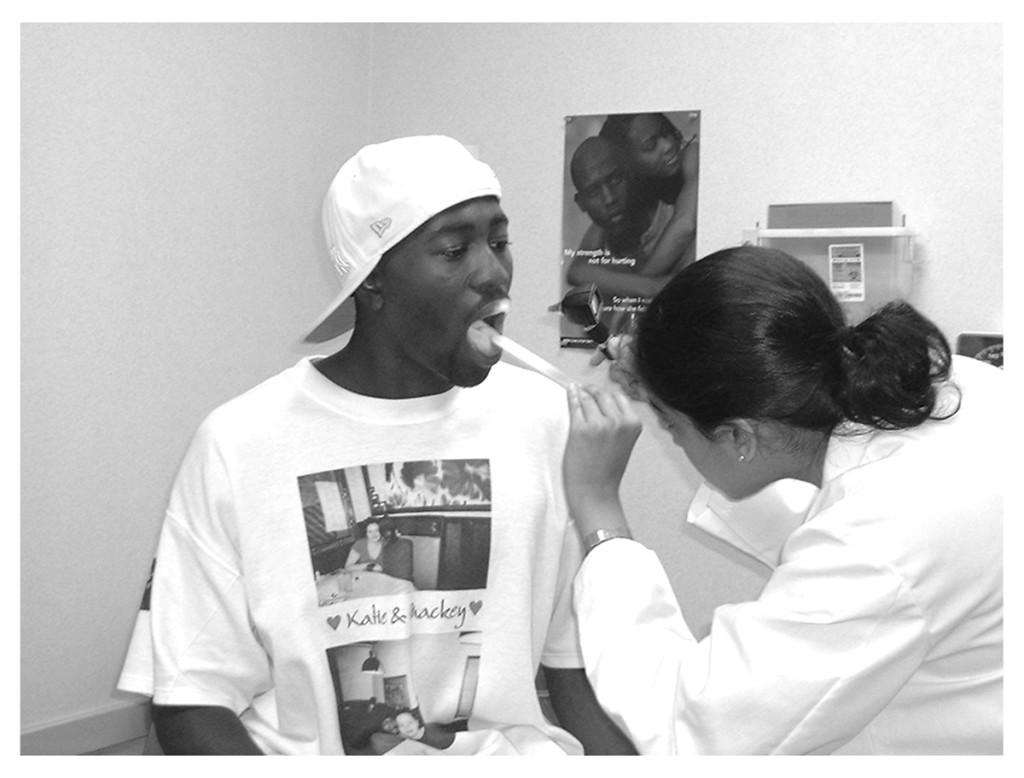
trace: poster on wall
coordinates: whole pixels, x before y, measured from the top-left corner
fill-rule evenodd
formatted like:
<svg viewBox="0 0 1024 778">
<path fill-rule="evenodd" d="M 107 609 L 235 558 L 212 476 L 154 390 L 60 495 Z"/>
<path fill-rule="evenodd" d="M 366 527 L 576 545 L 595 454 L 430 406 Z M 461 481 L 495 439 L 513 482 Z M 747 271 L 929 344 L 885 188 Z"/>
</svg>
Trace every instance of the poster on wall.
<svg viewBox="0 0 1024 778">
<path fill-rule="evenodd" d="M 699 154 L 700 110 L 568 116 L 565 120 L 565 156 L 564 160 L 560 346 L 564 348 L 594 348 L 605 335 L 626 331 L 654 296 L 678 271 L 695 260 Z"/>
</svg>

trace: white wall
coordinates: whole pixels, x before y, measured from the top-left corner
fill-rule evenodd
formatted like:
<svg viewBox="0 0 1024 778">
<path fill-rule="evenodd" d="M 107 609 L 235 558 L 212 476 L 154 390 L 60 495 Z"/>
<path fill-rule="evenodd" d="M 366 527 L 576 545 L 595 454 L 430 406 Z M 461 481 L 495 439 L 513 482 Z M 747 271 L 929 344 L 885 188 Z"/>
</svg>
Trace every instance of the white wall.
<svg viewBox="0 0 1024 778">
<path fill-rule="evenodd" d="M 118 705 L 112 691 L 155 544 L 171 480 L 195 425 L 211 408 L 298 359 L 295 340 L 329 297 L 331 276 L 320 250 L 319 205 L 327 185 L 346 154 L 367 140 L 366 77 L 371 28 L 310 26 L 30 25 L 22 29 L 22 119 L 22 727 L 30 730 Z"/>
<path fill-rule="evenodd" d="M 32 731 L 120 703 L 112 691 L 175 468 L 192 429 L 207 410 L 296 359 L 298 334 L 331 295 L 331 277 L 317 235 L 319 199 L 341 159 L 363 142 L 418 132 L 448 132 L 475 146 L 502 178 L 517 262 L 509 333 L 575 375 L 599 377 L 577 352 L 558 353 L 556 323 L 544 307 L 558 295 L 563 116 L 572 114 L 685 109 L 702 110 L 699 254 L 733 243 L 775 202 L 894 199 L 918 231 L 925 264 L 912 299 L 947 332 L 1002 329 L 1002 82 L 1000 29 L 993 25 L 630 25 L 27 26 L 23 32 L 22 429 L 22 727 Z M 715 604 L 755 594 L 763 580 L 761 569 L 680 526 L 696 478 L 658 429 L 643 435 L 623 490 L 638 535 L 662 555 L 689 617 L 703 631 Z"/>
</svg>

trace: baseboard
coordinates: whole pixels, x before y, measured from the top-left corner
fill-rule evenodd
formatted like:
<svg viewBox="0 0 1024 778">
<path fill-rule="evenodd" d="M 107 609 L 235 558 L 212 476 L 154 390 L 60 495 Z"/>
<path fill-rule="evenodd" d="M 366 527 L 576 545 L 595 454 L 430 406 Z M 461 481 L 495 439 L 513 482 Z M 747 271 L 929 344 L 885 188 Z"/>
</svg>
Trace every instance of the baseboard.
<svg viewBox="0 0 1024 778">
<path fill-rule="evenodd" d="M 145 736 L 148 732 L 150 720 L 148 701 L 116 702 L 106 707 L 54 720 L 21 730 L 21 755 L 74 755 L 86 753 Z"/>
</svg>

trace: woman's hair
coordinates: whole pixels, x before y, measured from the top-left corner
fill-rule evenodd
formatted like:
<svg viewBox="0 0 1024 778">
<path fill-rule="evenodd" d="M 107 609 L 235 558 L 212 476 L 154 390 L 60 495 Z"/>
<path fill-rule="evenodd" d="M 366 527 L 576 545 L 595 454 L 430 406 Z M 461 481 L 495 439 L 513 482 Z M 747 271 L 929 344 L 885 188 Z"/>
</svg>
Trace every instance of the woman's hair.
<svg viewBox="0 0 1024 778">
<path fill-rule="evenodd" d="M 931 417 L 936 405 L 938 383 L 948 378 L 951 361 L 949 343 L 935 325 L 905 302 L 891 302 L 854 327 L 846 326 L 843 311 L 823 280 L 802 262 L 781 251 L 746 245 L 716 252 L 683 269 L 656 296 L 638 322 L 636 341 L 637 373 L 648 390 L 665 404 L 687 415 L 702 433 L 709 436 L 724 421 L 740 418 L 778 421 L 797 428 L 829 432 L 840 422 L 849 421 L 887 430 L 915 427 Z"/>
<path fill-rule="evenodd" d="M 623 148 L 629 148 L 629 141 L 628 134 L 633 120 L 642 114 L 633 114 L 612 114 L 605 119 L 599 132 L 599 136 L 614 142 Z M 682 133 L 670 119 L 663 113 L 651 113 L 660 122 L 665 133 L 673 135 L 681 141 Z"/>
</svg>

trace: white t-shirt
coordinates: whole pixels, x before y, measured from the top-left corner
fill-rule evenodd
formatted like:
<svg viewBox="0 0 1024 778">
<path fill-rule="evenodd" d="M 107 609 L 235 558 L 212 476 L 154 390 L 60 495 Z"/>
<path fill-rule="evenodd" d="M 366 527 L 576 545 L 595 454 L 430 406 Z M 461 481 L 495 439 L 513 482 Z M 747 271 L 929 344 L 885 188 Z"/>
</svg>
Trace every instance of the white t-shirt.
<svg viewBox="0 0 1024 778">
<path fill-rule="evenodd" d="M 628 733 L 641 753 L 798 754 L 990 754 L 1002 751 L 1002 517 L 1005 464 L 1000 448 L 1008 405 L 1002 372 L 970 359 L 954 358 L 954 380 L 963 392 L 960 412 L 946 420 L 933 420 L 911 430 L 832 437 L 827 450 L 822 488 L 811 493 L 804 517 L 784 509 L 776 517 L 757 509 L 772 502 L 761 497 L 753 505 L 727 504 L 704 491 L 691 507 L 691 521 L 728 539 L 775 570 L 756 601 L 720 606 L 715 612 L 708 638 L 697 641 L 684 622 L 670 583 L 654 553 L 635 542 L 618 539 L 600 545 L 587 556 L 574 585 L 587 673 L 602 704 Z M 956 397 L 946 391 L 944 404 Z"/>
<path fill-rule="evenodd" d="M 223 705 L 238 714 L 259 746 L 268 753 L 379 753 L 395 743 L 382 730 L 385 719 L 408 707 L 425 723 L 460 730 L 444 753 L 581 753 L 577 740 L 544 720 L 533 684 L 539 661 L 556 668 L 582 667 L 570 597 L 571 581 L 580 561 L 579 545 L 564 502 L 561 464 L 568 421 L 563 391 L 539 376 L 501 363 L 479 387 L 408 400 L 381 400 L 347 392 L 323 377 L 308 358 L 212 412 L 196 432 L 175 482 L 160 539 L 147 610 L 141 611 L 118 688 L 151 696 L 158 705 Z M 396 527 L 403 554 L 382 554 L 383 570 L 344 569 L 352 542 L 364 535 L 367 519 Z"/>
</svg>

